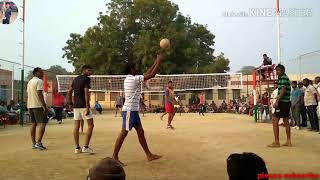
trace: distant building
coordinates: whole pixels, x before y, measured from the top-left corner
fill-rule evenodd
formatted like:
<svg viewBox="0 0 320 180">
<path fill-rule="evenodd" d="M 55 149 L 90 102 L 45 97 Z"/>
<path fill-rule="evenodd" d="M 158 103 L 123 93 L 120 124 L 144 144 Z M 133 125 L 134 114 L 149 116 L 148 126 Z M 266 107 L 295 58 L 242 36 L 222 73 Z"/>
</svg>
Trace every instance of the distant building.
<svg viewBox="0 0 320 180">
<path fill-rule="evenodd" d="M 13 98 L 13 99 L 16 104 L 19 100 L 20 94 L 19 95 L 20 89 L 20 81 L 18 80 L 14 80 L 13 87 L 13 88 L 12 87 L 12 71 L 1 69 L 0 70 L 0 101 L 4 101 L 7 103 L 9 103 L 12 98 L 12 89 L 13 89 Z M 25 81 L 25 87 L 24 94 L 25 100 L 27 96 L 26 91 L 26 83 Z"/>
</svg>

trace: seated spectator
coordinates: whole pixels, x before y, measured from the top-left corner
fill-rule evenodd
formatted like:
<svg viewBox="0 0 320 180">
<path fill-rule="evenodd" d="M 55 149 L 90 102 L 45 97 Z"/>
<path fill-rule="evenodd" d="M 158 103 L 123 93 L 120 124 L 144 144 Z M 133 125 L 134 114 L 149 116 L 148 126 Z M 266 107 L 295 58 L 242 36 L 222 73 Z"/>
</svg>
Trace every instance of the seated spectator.
<svg viewBox="0 0 320 180">
<path fill-rule="evenodd" d="M 53 106 L 52 106 L 49 108 L 48 109 L 47 117 L 49 121 L 53 119 L 54 118 L 56 118 L 56 116 Z"/>
<path fill-rule="evenodd" d="M 222 101 L 220 108 L 221 106 L 221 112 L 227 112 L 227 106 L 228 106 L 226 102 L 225 101 L 224 99 L 223 102 Z"/>
<path fill-rule="evenodd" d="M 261 178 L 261 174 L 268 174 L 268 171 L 266 167 L 265 163 L 263 159 L 257 155 L 253 153 L 247 153 L 245 152 L 241 154 L 231 154 L 227 159 L 227 171 L 229 176 L 229 180 L 268 180 L 268 178 L 262 177 Z"/>
<path fill-rule="evenodd" d="M 5 108 L 5 103 L 6 102 L 2 101 L 0 103 L 0 116 L 5 115 L 9 112 L 8 111 L 6 107 Z"/>
<path fill-rule="evenodd" d="M 263 79 L 267 79 L 266 78 L 272 70 L 273 69 L 269 69 L 272 68 L 272 60 L 271 58 L 266 55 L 268 54 L 263 54 L 263 61 L 262 65 L 257 68 L 258 72 L 261 73 Z M 269 73 L 266 73 L 267 72 Z"/>
<path fill-rule="evenodd" d="M 239 113 L 242 114 L 249 114 L 249 107 L 247 103 L 241 103 L 239 106 Z"/>
<path fill-rule="evenodd" d="M 8 113 L 7 113 L 9 118 L 9 122 L 10 124 L 14 124 L 18 122 L 18 112 L 19 112 L 17 108 L 14 104 L 14 101 L 12 100 L 10 100 L 10 104 L 7 107 L 7 109 Z"/>
<path fill-rule="evenodd" d="M 233 111 L 233 102 L 231 99 L 227 105 L 227 113 L 232 113 Z"/>
<path fill-rule="evenodd" d="M 10 112 L 12 112 L 12 113 L 17 111 L 17 107 L 14 105 L 14 101 L 12 100 L 10 100 L 10 104 L 7 106 L 7 110 Z"/>
<path fill-rule="evenodd" d="M 218 112 L 218 108 L 214 101 L 212 101 L 211 105 L 209 105 L 213 110 L 213 112 Z"/>
<path fill-rule="evenodd" d="M 124 180 L 126 179 L 126 175 L 124 170 L 122 166 L 119 161 L 109 158 L 105 158 L 101 160 L 94 166 L 89 170 L 89 173 L 87 177 L 87 180 Z"/>
<path fill-rule="evenodd" d="M 102 107 L 97 100 L 94 107 L 95 111 L 96 111 L 100 114 L 102 114 Z"/>
<path fill-rule="evenodd" d="M 67 117 L 73 117 L 74 116 L 73 109 L 73 108 L 67 105 L 64 110 L 64 112 L 65 112 Z"/>
</svg>

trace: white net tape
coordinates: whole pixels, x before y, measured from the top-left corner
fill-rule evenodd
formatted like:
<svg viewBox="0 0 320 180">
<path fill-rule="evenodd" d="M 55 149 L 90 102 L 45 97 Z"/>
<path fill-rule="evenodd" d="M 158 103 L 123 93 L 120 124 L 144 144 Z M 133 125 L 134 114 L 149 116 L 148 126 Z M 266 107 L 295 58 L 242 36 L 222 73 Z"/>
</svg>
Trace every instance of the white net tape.
<svg viewBox="0 0 320 180">
<path fill-rule="evenodd" d="M 212 89 L 242 89 L 242 74 L 240 73 L 233 74 L 225 73 L 216 73 L 214 74 L 190 74 L 168 75 L 158 75 L 154 78 L 149 80 L 143 84 L 142 89 L 143 92 L 163 92 L 166 85 L 169 80 L 173 81 L 175 91 L 201 90 Z M 112 92 L 123 92 L 123 82 L 126 76 L 124 75 L 90 75 L 91 83 L 91 91 Z M 59 92 L 64 92 L 68 91 L 69 87 L 71 86 L 72 82 L 76 75 L 57 75 L 58 88 Z"/>
</svg>

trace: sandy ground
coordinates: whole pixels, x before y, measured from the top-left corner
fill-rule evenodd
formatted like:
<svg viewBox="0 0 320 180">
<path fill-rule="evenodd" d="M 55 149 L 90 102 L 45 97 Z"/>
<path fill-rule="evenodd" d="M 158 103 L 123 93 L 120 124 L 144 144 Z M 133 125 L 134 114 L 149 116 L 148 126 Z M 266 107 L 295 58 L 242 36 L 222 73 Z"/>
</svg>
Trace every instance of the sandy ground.
<svg viewBox="0 0 320 180">
<path fill-rule="evenodd" d="M 271 124 L 254 123 L 251 117 L 231 114 L 206 114 L 205 118 L 194 114 L 184 114 L 176 117 L 173 123 L 177 130 L 169 130 L 165 129 L 166 122 L 159 120 L 159 115 L 153 114 L 147 114 L 142 119 L 151 151 L 163 155 L 162 159 L 152 162 L 147 162 L 144 154 L 140 146 L 135 131 L 131 132 L 125 142 L 120 155 L 121 160 L 129 165 L 125 169 L 128 180 L 221 180 L 228 179 L 226 168 L 226 158 L 233 152 L 254 152 L 264 158 L 270 173 L 305 173 L 309 172 L 320 173 L 320 135 L 304 130 L 293 130 L 293 139 L 294 147 L 290 148 L 286 147 L 275 149 L 266 148 L 266 144 L 268 144 L 273 140 Z M 113 146 L 121 125 L 121 117 L 116 118 L 111 114 L 95 115 L 95 127 L 91 145 L 97 153 L 96 155 L 74 154 L 73 137 L 72 130 L 74 121 L 67 119 L 60 125 L 54 121 L 50 122 L 45 135 L 44 142 L 48 149 L 44 151 L 32 150 L 29 135 L 29 127 L 12 126 L 5 129 L 0 128 L 0 180 L 81 180 L 85 179 L 88 169 L 97 161 L 112 154 Z M 281 127 L 281 142 L 285 141 L 285 132 Z M 81 136 L 82 143 L 85 136 Z"/>
</svg>

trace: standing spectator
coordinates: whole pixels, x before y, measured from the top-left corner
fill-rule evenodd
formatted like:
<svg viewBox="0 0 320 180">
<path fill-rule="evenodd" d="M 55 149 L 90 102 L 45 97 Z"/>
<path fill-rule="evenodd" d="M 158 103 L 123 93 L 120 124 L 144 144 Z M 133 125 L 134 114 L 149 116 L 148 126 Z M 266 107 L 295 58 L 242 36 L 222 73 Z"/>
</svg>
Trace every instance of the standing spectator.
<svg viewBox="0 0 320 180">
<path fill-rule="evenodd" d="M 316 88 L 309 83 L 311 83 L 309 79 L 307 79 L 307 78 L 303 80 L 303 83 L 306 88 L 305 90 L 304 101 L 305 105 L 307 109 L 308 116 L 311 126 L 311 131 L 315 131 L 315 132 L 319 131 L 319 123 L 317 113 L 317 93 L 318 95 Z"/>
<path fill-rule="evenodd" d="M 96 111 L 100 114 L 102 114 L 102 107 L 97 100 L 94 107 L 95 111 Z"/>
<path fill-rule="evenodd" d="M 276 71 L 278 76 L 278 93 L 277 98 L 273 106 L 275 108 L 275 112 L 273 115 L 273 126 L 274 138 L 274 142 L 267 147 L 270 147 L 275 148 L 280 147 L 279 136 L 279 125 L 278 125 L 280 118 L 283 118 L 284 125 L 286 130 L 287 140 L 283 145 L 284 146 L 292 147 L 291 140 L 291 130 L 289 122 L 289 116 L 291 104 L 290 100 L 291 92 L 290 81 L 288 77 L 285 73 L 285 67 L 280 64 L 276 67 Z"/>
<path fill-rule="evenodd" d="M 116 110 L 115 117 L 117 117 L 118 110 L 122 111 L 121 110 L 124 102 L 122 97 L 123 96 L 119 95 L 117 96 L 115 102 L 116 100 Z"/>
<path fill-rule="evenodd" d="M 261 116 L 262 116 L 265 111 L 266 116 L 265 117 L 266 120 L 269 114 L 269 99 L 268 94 L 267 92 L 263 94 L 262 101 Z"/>
<path fill-rule="evenodd" d="M 32 146 L 33 149 L 45 150 L 47 148 L 43 146 L 42 141 L 43 136 L 45 132 L 46 125 L 48 121 L 46 117 L 48 110 L 46 104 L 44 100 L 43 89 L 44 91 L 43 85 L 43 81 L 42 79 L 44 74 L 41 68 L 38 67 L 33 70 L 33 75 L 34 77 L 28 82 L 27 87 L 28 98 L 27 101 L 27 106 L 29 111 L 31 123 L 32 123 L 31 128 L 31 137 L 33 145 Z M 39 132 L 39 136 L 36 142 L 36 128 L 38 124 L 40 125 Z"/>
<path fill-rule="evenodd" d="M 204 117 L 205 102 L 205 98 L 202 92 L 199 94 L 199 106 L 198 104 L 199 110 L 199 115 L 201 115 L 201 113 Z"/>
<path fill-rule="evenodd" d="M 307 127 L 307 112 L 306 107 L 304 101 L 304 96 L 306 87 L 303 86 L 303 82 L 299 82 L 298 85 L 299 88 L 301 92 L 300 110 L 301 117 L 302 121 L 300 125 L 300 127 Z"/>
<path fill-rule="evenodd" d="M 297 81 L 292 81 L 292 87 L 291 96 L 291 100 L 292 106 L 291 104 L 292 119 L 294 120 L 295 124 L 295 129 L 299 129 L 300 123 L 300 112 L 301 92 L 299 88 L 297 86 Z"/>
<path fill-rule="evenodd" d="M 144 118 L 146 107 L 145 102 L 145 98 L 144 93 L 141 93 L 140 100 L 140 105 L 139 103 L 140 109 L 140 111 L 143 115 Z"/>
<path fill-rule="evenodd" d="M 55 113 L 55 117 L 56 117 L 58 123 L 61 124 L 62 122 L 63 111 L 64 103 L 65 98 L 64 97 L 61 93 L 56 90 L 53 94 L 53 108 Z"/>
<path fill-rule="evenodd" d="M 249 97 L 249 115 L 253 116 L 251 115 L 253 115 L 254 105 L 254 98 L 255 98 L 253 93 L 251 93 L 251 95 Z"/>
</svg>

